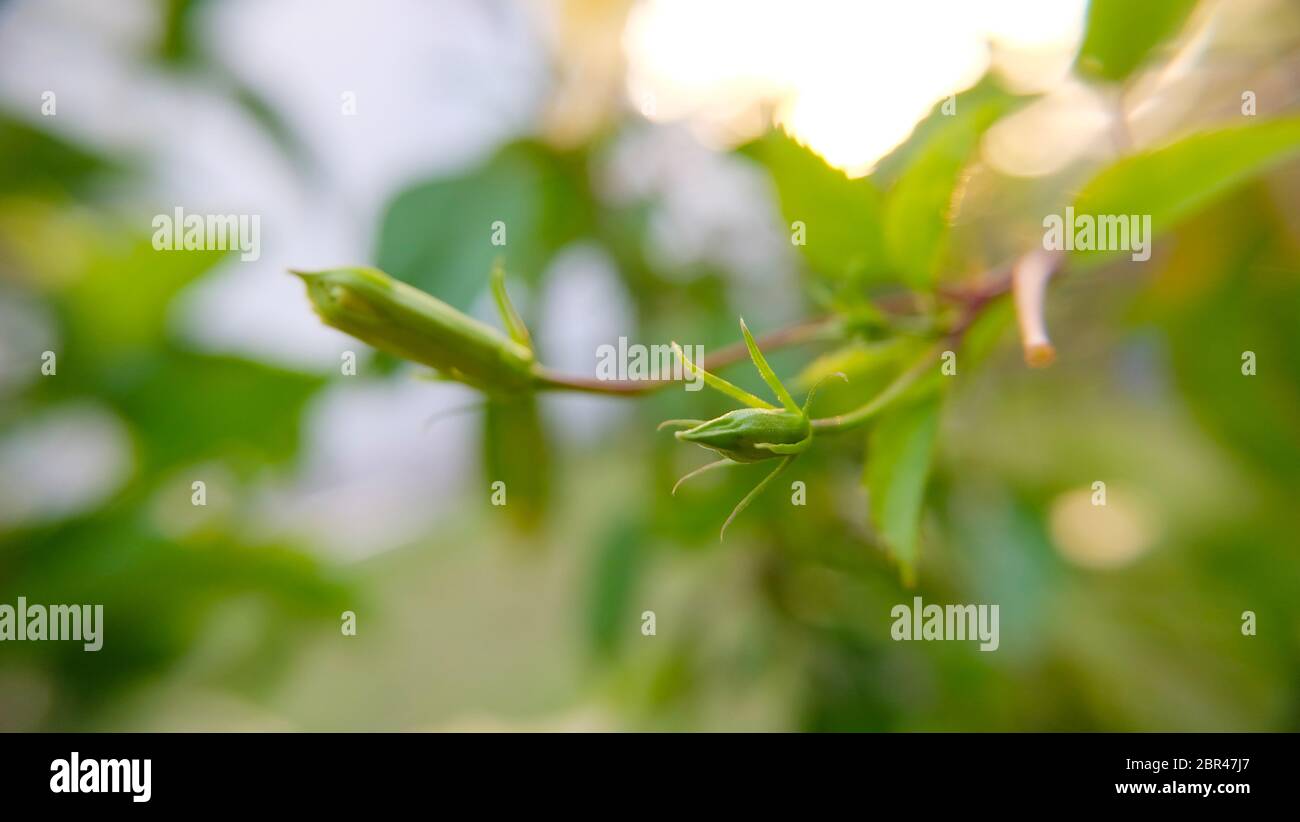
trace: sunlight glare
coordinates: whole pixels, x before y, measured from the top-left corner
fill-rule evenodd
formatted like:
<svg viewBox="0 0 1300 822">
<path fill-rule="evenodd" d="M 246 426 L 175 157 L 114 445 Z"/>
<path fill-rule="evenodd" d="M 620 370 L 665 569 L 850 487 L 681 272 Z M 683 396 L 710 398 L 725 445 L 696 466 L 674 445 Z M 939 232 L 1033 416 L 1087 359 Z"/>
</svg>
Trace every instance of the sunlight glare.
<svg viewBox="0 0 1300 822">
<path fill-rule="evenodd" d="M 766 0 L 645 0 L 632 14 L 625 34 L 630 98 L 648 118 L 658 121 L 686 120 L 715 140 L 738 142 L 769 122 L 753 116 L 755 110 L 771 112 L 769 119 L 851 176 L 868 174 L 878 160 L 903 141 L 933 106 L 977 82 L 1000 51 L 1075 50 L 1081 35 L 1084 0 L 1044 3 L 1023 0 L 993 0 L 983 3 L 943 0 L 847 3 L 823 0 L 794 3 Z"/>
</svg>

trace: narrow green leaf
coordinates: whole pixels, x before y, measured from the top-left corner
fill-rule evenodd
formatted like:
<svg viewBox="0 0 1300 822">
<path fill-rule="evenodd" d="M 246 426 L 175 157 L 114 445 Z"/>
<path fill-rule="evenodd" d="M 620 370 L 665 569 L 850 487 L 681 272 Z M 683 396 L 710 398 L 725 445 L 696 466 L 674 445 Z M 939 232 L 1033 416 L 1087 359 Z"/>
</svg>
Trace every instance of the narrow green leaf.
<svg viewBox="0 0 1300 822">
<path fill-rule="evenodd" d="M 912 581 L 918 552 L 920 514 L 938 429 L 941 402 L 937 396 L 921 402 L 891 410 L 879 418 L 870 433 L 864 480 L 868 490 L 871 516 L 886 547 L 899 563 L 905 580 Z"/>
<path fill-rule="evenodd" d="M 796 457 L 796 455 L 791 455 L 783 458 L 774 469 L 737 504 L 722 526 L 720 532 L 720 541 L 725 539 L 725 533 L 730 525 L 762 492 L 777 476 L 783 472 Z"/>
<path fill-rule="evenodd" d="M 800 408 L 788 391 L 780 381 L 762 353 L 742 317 L 739 324 L 752 361 L 762 377 L 786 409 L 795 413 L 800 413 Z"/>
<path fill-rule="evenodd" d="M 647 559 L 646 535 L 648 531 L 645 523 L 633 518 L 625 518 L 618 521 L 603 538 L 594 555 L 588 590 L 588 606 L 584 611 L 588 637 L 593 654 L 601 660 L 610 661 L 618 657 L 628 636 L 636 630 L 637 611 L 633 602 Z"/>
<path fill-rule="evenodd" d="M 694 374 L 699 374 L 710 387 L 750 407 L 771 409 L 776 407 L 770 403 L 738 387 L 722 378 L 708 372 L 698 365 L 692 362 L 676 342 L 672 342 L 672 348 L 682 362 L 686 370 Z"/>
<path fill-rule="evenodd" d="M 512 340 L 529 349 L 533 348 L 531 338 L 526 325 L 518 313 L 510 299 L 506 286 L 504 266 L 499 259 L 494 263 L 491 278 L 491 285 L 493 296 L 504 325 Z"/>
<path fill-rule="evenodd" d="M 675 496 L 677 491 L 683 483 L 691 479 L 702 474 L 724 467 L 739 464 L 728 458 L 724 458 L 704 465 L 687 473 L 676 482 L 669 495 Z"/>
<path fill-rule="evenodd" d="M 955 98 L 955 111 L 945 115 L 942 104 L 916 129 L 913 145 L 906 145 L 899 151 L 907 156 L 907 165 L 889 193 L 884 213 L 884 232 L 890 262 L 906 284 L 915 289 L 926 290 L 933 285 L 947 249 L 950 224 L 961 190 L 961 177 L 985 130 L 1016 105 L 1018 99 L 990 83 L 984 83 Z"/>
<path fill-rule="evenodd" d="M 550 471 L 549 448 L 535 394 L 526 394 L 512 397 L 492 397 L 487 402 L 484 423 L 484 462 L 486 478 L 489 485 L 498 481 L 505 483 L 505 505 L 492 510 L 504 512 L 513 526 L 522 531 L 529 532 L 537 530 L 543 522 L 549 497 Z"/>
<path fill-rule="evenodd" d="M 1295 157 L 1300 149 L 1300 117 L 1291 117 L 1196 134 L 1162 148 L 1126 157 L 1102 171 L 1083 188 L 1074 203 L 1075 215 L 1151 215 L 1151 232 L 1158 236 L 1173 229 L 1179 222 L 1272 167 Z M 1110 256 L 1113 252 L 1076 251 L 1073 257 L 1096 261 Z"/>
</svg>

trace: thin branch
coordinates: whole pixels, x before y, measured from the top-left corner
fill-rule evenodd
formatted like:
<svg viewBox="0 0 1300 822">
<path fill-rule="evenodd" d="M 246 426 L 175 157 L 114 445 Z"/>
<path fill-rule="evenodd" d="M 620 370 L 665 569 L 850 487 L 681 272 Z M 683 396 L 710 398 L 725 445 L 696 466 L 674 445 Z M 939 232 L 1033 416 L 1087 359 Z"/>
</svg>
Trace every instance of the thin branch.
<svg viewBox="0 0 1300 822">
<path fill-rule="evenodd" d="M 855 410 L 839 416 L 810 420 L 813 429 L 825 433 L 846 431 L 865 423 L 900 397 L 934 364 L 945 345 L 956 347 L 986 306 L 993 301 L 1014 291 L 1018 310 L 1022 317 L 1027 316 L 1020 304 L 1027 299 L 1037 306 L 1038 326 L 1030 325 L 1031 335 L 1025 336 L 1026 360 L 1032 366 L 1045 365 L 1044 352 L 1039 348 L 1031 349 L 1031 343 L 1038 341 L 1038 331 L 1047 347 L 1045 329 L 1041 329 L 1041 310 L 1046 284 L 1063 263 L 1064 255 L 1051 252 L 1031 251 L 1020 258 L 994 280 L 986 285 L 964 290 L 948 290 L 943 296 L 963 305 L 962 314 L 943 342 L 930 349 L 912 366 L 867 403 Z M 1023 318 L 1021 322 L 1022 334 L 1026 326 Z M 1026 294 L 1026 281 L 1032 290 Z"/>
<path fill-rule="evenodd" d="M 1004 264 L 990 271 L 986 281 L 967 286 L 940 286 L 935 290 L 938 297 L 961 306 L 961 316 L 948 334 L 949 339 L 959 339 L 987 304 L 1011 292 L 1013 264 Z M 674 385 L 680 385 L 680 380 L 604 380 L 560 373 L 539 365 L 534 368 L 538 389 L 577 392 L 623 397 L 643 395 Z M 834 315 L 805 321 L 757 337 L 758 347 L 768 351 L 822 339 L 841 322 Z M 705 355 L 701 365 L 705 370 L 714 372 L 749 358 L 748 348 L 743 340 Z M 908 292 L 897 292 L 875 299 L 875 305 L 889 315 L 905 315 L 914 313 L 921 308 L 914 293 Z"/>
<path fill-rule="evenodd" d="M 680 380 L 665 379 L 651 380 L 604 380 L 560 373 L 537 365 L 535 372 L 539 388 L 547 390 L 560 390 L 617 396 L 633 396 L 645 394 L 670 386 L 682 384 Z M 759 346 L 768 351 L 808 342 L 822 337 L 839 322 L 833 316 L 803 322 L 762 335 L 757 340 Z M 705 356 L 701 363 L 702 369 L 712 372 L 749 358 L 748 349 L 742 341 L 725 347 Z"/>
<path fill-rule="evenodd" d="M 810 423 L 816 432 L 823 433 L 837 433 L 855 428 L 867 422 L 897 399 L 935 364 L 943 347 L 943 343 L 930 349 L 910 368 L 898 377 L 870 401 L 851 412 L 831 417 L 812 419 Z"/>
</svg>

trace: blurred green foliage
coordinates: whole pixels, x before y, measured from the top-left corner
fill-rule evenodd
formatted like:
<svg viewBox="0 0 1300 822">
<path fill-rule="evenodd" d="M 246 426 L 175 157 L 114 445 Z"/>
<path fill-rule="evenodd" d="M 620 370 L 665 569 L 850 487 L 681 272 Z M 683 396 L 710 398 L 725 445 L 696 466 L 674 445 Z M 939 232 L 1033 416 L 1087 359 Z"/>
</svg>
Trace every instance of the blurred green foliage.
<svg viewBox="0 0 1300 822">
<path fill-rule="evenodd" d="M 214 252 L 155 253 L 146 234 L 109 211 L 84 212 L 87 187 L 115 164 L 67 142 L 6 120 L 0 127 L 7 145 L 21 148 L 22 175 L 4 180 L 0 236 L 5 237 L 7 289 L 31 287 L 58 323 L 57 376 L 30 381 L 28 389 L 0 404 L 0 435 L 13 435 L 25 420 L 38 420 L 56 410 L 90 404 L 113 413 L 128 427 L 134 464 L 129 477 L 98 509 L 59 520 L 0 527 L 0 601 L 12 606 L 20 595 L 32 603 L 96 603 L 105 606 L 107 651 L 90 655 L 74 642 L 5 642 L 0 672 L 34 666 L 49 673 L 56 685 L 40 726 L 56 729 L 95 727 L 104 709 L 150 677 L 167 672 L 198 643 L 217 608 L 243 597 L 253 597 L 268 609 L 254 636 L 230 664 L 258 672 L 239 687 L 259 689 L 278 671 L 288 637 L 310 622 L 334 617 L 351 598 L 348 583 L 291 545 L 269 544 L 244 532 L 235 512 L 220 513 L 183 533 L 168 533 L 159 525 L 158 508 L 189 508 L 191 476 L 252 478 L 295 455 L 304 403 L 324 380 L 246 360 L 191 351 L 167 331 L 166 309 L 181 288 L 207 273 L 223 256 Z M 5 715 L 3 728 L 27 728 L 33 717 Z M 20 700 L 4 700 L 6 713 L 33 709 Z M 213 487 L 212 493 L 238 496 L 238 488 Z"/>
<path fill-rule="evenodd" d="M 986 281 L 990 262 L 1041 202 L 1089 213 L 1152 214 L 1158 252 L 1142 267 L 1111 254 L 1074 254 L 1048 302 L 1061 359 L 1047 372 L 1024 369 L 1006 296 L 990 300 L 958 341 L 956 377 L 925 382 L 867 429 L 816 442 L 735 524 L 725 545 L 715 538 L 721 519 L 770 466 L 714 471 L 670 498 L 668 488 L 699 459 L 653 428 L 662 418 L 718 416 L 732 405 L 712 393 L 662 392 L 627 402 L 614 429 L 580 447 L 561 447 L 550 397 L 487 401 L 479 425 L 483 484 L 505 480 L 510 502 L 498 512 L 471 481 L 435 529 L 400 550 L 341 566 L 301 539 L 271 538 L 245 527 L 267 483 L 303 463 L 304 414 L 338 379 L 193 349 L 168 323 L 176 295 L 226 261 L 218 252 L 153 253 L 139 215 L 111 195 L 146 158 L 107 157 L 8 116 L 0 126 L 0 286 L 49 312 L 58 336 L 59 378 L 31 380 L 0 400 L 0 438 L 73 402 L 107 410 L 130 433 L 130 476 L 95 508 L 43 523 L 0 524 L 0 601 L 103 602 L 111 641 L 99 655 L 54 642 L 0 646 L 0 727 L 55 729 L 139 727 L 180 697 L 181 724 L 218 724 L 230 714 L 257 727 L 394 728 L 471 725 L 848 730 L 1295 730 L 1300 728 L 1300 607 L 1294 513 L 1300 509 L 1300 255 L 1295 221 L 1300 120 L 1278 111 L 1248 124 L 1194 122 L 1153 148 L 1023 181 L 990 170 L 979 155 L 987 130 L 1031 102 L 988 78 L 929 115 L 869 176 L 852 180 L 776 129 L 728 157 L 771 179 L 782 237 L 801 221 L 808 233 L 796 256 L 804 291 L 785 295 L 793 314 L 833 313 L 827 334 L 770 357 L 786 383 L 802 392 L 836 371 L 850 378 L 823 386 L 813 416 L 842 414 L 873 398 L 961 319 L 942 299 L 945 287 Z M 713 350 L 736 340 L 735 320 L 751 286 L 711 263 L 674 271 L 651 251 L 648 202 L 608 202 L 593 179 L 621 129 L 646 127 L 628 116 L 579 147 L 554 148 L 538 137 L 505 144 L 464 169 L 414 181 L 392 195 L 376 229 L 375 265 L 465 311 L 480 301 L 499 248 L 488 242 L 495 220 L 506 224 L 508 270 L 538 294 L 558 253 L 582 241 L 612 258 L 642 340 L 698 340 Z M 1088 80 L 1128 85 L 1144 66 L 1164 60 L 1195 3 L 1093 1 L 1076 71 Z M 1000 604 L 1001 650 L 983 654 L 967 642 L 891 642 L 890 607 L 911 600 Z M 169 71 L 215 72 L 194 42 L 193 3 L 170 3 L 157 58 Z M 228 503 L 179 526 L 166 511 L 189 508 L 190 479 L 201 471 Z M 1100 478 L 1109 486 L 1108 514 L 1080 525 L 1068 504 Z M 274 133 L 287 127 L 229 77 L 222 85 Z M 258 709 L 252 720 L 225 706 L 186 709 L 214 691 Z M 339 612 L 362 607 L 359 636 L 339 640 Z M 376 367 L 356 379 L 379 386 L 411 375 Z M 1105 551 L 1128 540 L 1141 550 L 1108 566 Z M 1258 636 L 1241 635 L 1241 614 L 1259 614 Z M 1256 353 L 1258 375 L 1241 374 L 1243 351 Z M 643 611 L 656 611 L 656 635 L 642 635 Z M 725 376 L 753 389 L 755 377 L 739 367 Z M 794 481 L 806 484 L 806 506 L 790 504 Z M 301 163 L 301 144 L 276 138 Z M 545 320 L 530 300 L 533 331 Z"/>
<path fill-rule="evenodd" d="M 382 222 L 376 255 L 378 268 L 436 295 L 454 307 L 464 310 L 487 288 L 486 273 L 505 247 L 509 248 L 510 269 L 536 283 L 546 264 L 559 248 L 579 234 L 589 220 L 590 200 L 578 186 L 584 186 L 582 156 L 567 157 L 531 141 L 505 145 L 483 164 L 464 173 L 417 184 L 398 195 L 389 206 Z M 482 241 L 486 230 L 492 240 L 499 225 L 502 244 Z"/>
<path fill-rule="evenodd" d="M 1255 124 L 1194 134 L 1169 146 L 1127 157 L 1110 166 L 1088 183 L 1075 200 L 1076 213 L 1149 215 L 1157 234 L 1169 231 L 1184 219 L 1258 175 L 1294 156 L 1300 143 L 1300 117 L 1269 120 Z M 1107 253 L 1082 251 L 1075 254 L 1085 257 L 1106 257 Z"/>
<path fill-rule="evenodd" d="M 1150 52 L 1173 35 L 1196 6 L 1196 0 L 1147 0 L 1135 16 L 1133 5 L 1122 0 L 1090 0 L 1085 37 L 1077 58 L 1077 64 L 1083 75 L 1110 82 L 1122 82 L 1147 58 Z"/>
</svg>

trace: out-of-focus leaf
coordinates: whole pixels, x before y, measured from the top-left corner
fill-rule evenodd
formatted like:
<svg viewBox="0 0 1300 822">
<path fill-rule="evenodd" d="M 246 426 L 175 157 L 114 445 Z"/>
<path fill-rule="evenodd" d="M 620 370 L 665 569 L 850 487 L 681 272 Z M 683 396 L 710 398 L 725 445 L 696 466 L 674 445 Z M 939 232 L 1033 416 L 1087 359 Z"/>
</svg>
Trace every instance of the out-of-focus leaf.
<svg viewBox="0 0 1300 822">
<path fill-rule="evenodd" d="M 962 175 L 985 130 L 1017 104 L 1017 99 L 991 82 L 986 82 L 956 97 L 954 114 L 944 114 L 942 103 L 937 106 L 900 151 L 909 159 L 890 192 L 884 213 L 884 231 L 889 260 L 904 282 L 914 289 L 925 290 L 933 285 L 946 251 L 950 224 L 962 194 Z"/>
<path fill-rule="evenodd" d="M 154 54 L 165 67 L 189 75 L 202 75 L 209 86 L 215 89 L 223 87 L 226 92 L 280 149 L 285 160 L 306 176 L 312 173 L 316 166 L 311 147 L 302 140 L 277 108 L 256 88 L 243 80 L 222 61 L 213 59 L 205 45 L 205 16 L 214 4 L 209 0 L 164 0 L 160 34 Z"/>
<path fill-rule="evenodd" d="M 465 173 L 421 183 L 402 192 L 388 205 L 380 230 L 376 265 L 395 277 L 423 289 L 460 310 L 468 310 L 477 296 L 487 288 L 493 259 L 503 256 L 510 273 L 534 280 L 553 252 L 580 232 L 589 212 L 585 196 L 572 180 L 583 172 L 573 161 L 535 143 L 523 142 L 506 146 L 484 164 Z M 493 245 L 493 225 L 499 221 L 504 225 L 505 245 Z"/>
<path fill-rule="evenodd" d="M 291 458 L 299 443 L 299 417 L 308 398 L 325 382 L 318 377 L 282 370 L 243 359 L 169 350 L 154 356 L 125 361 L 102 374 L 101 390 L 131 423 L 141 442 L 143 470 L 152 472 L 170 465 L 217 458 L 252 467 Z"/>
<path fill-rule="evenodd" d="M 872 519 L 886 547 L 899 563 L 904 580 L 910 582 L 914 577 L 918 550 L 920 515 L 938 429 L 941 401 L 937 395 L 919 402 L 899 407 L 882 414 L 870 433 L 864 480 L 868 490 Z"/>
<path fill-rule="evenodd" d="M 80 193 L 90 184 L 107 175 L 121 171 L 120 167 L 88 150 L 0 113 L 0 156 L 5 160 L 0 165 L 0 191 L 8 195 L 21 194 L 63 195 Z"/>
<path fill-rule="evenodd" d="M 145 218 L 130 222 L 79 209 L 67 209 L 37 198 L 0 201 L 0 244 L 7 250 L 6 271 L 41 292 L 49 292 L 60 321 L 66 328 L 64 344 L 58 353 L 61 361 L 66 353 L 75 356 L 76 369 L 68 374 L 84 374 L 90 366 L 160 343 L 166 335 L 167 309 L 173 297 L 227 256 L 228 252 L 200 250 L 155 251 L 150 235 L 139 230 L 149 224 Z"/>
<path fill-rule="evenodd" d="M 1191 135 L 1166 147 L 1124 158 L 1101 172 L 1084 187 L 1074 203 L 1075 215 L 1151 215 L 1151 232 L 1157 236 L 1174 228 L 1178 222 L 1257 175 L 1297 154 L 1300 149 L 1300 116 Z M 1075 251 L 1074 258 L 1092 262 L 1108 257 L 1115 252 Z"/>
<path fill-rule="evenodd" d="M 512 525 L 524 531 L 536 530 L 542 524 L 549 496 L 549 448 L 535 395 L 527 394 L 510 397 L 494 397 L 487 400 L 484 418 L 484 466 L 490 494 L 492 485 L 499 481 L 505 483 L 506 504 L 491 510 L 504 512 Z"/>
<path fill-rule="evenodd" d="M 1286 232 L 1265 191 L 1249 189 L 1194 218 L 1178 232 L 1173 250 L 1149 297 L 1151 317 L 1166 329 L 1171 364 L 1187 406 L 1206 429 L 1257 469 L 1275 476 L 1281 485 L 1293 487 L 1300 470 L 1300 429 L 1295 422 L 1300 405 L 1300 335 L 1295 334 L 1300 313 L 1300 280 L 1294 268 L 1294 252 L 1279 238 Z M 1242 374 L 1243 353 L 1255 355 L 1255 375 Z"/>
<path fill-rule="evenodd" d="M 138 508 L 124 508 L 54 529 L 21 535 L 16 543 L 0 542 L 6 572 L 0 579 L 0 601 L 12 602 L 21 594 L 31 602 L 97 603 L 104 607 L 103 649 L 86 654 L 80 644 L 57 642 L 5 643 L 5 651 L 21 653 L 58 672 L 58 681 L 67 692 L 55 695 L 73 704 L 102 702 L 144 676 L 164 669 L 195 645 L 215 607 L 249 595 L 275 608 L 281 618 L 265 623 L 266 633 L 303 630 L 295 619 L 313 620 L 336 631 L 338 612 L 357 601 L 352 590 L 313 558 L 279 545 L 245 544 L 229 534 L 198 544 L 179 545 L 158 535 Z"/>
<path fill-rule="evenodd" d="M 814 271 L 835 281 L 880 279 L 887 273 L 881 225 L 882 209 L 881 193 L 870 179 L 850 179 L 842 172 L 829 166 L 820 156 L 782 132 L 773 132 L 743 149 L 744 153 L 760 162 L 769 172 L 776 187 L 787 228 L 800 221 L 805 228 L 804 244 L 798 247 Z"/>
<path fill-rule="evenodd" d="M 181 250 L 161 252 L 154 250 L 149 236 L 112 240 L 105 236 L 96 239 L 78 277 L 59 296 L 60 307 L 65 310 L 71 336 L 87 355 L 102 363 L 161 342 L 167 333 L 167 309 L 173 298 L 186 286 L 214 267 L 229 252 Z"/>
<path fill-rule="evenodd" d="M 1076 69 L 1086 77 L 1113 82 L 1121 81 L 1143 62 L 1153 48 L 1178 30 L 1196 4 L 1196 0 L 1144 0 L 1136 4 L 1127 0 L 1090 0 L 1085 35 L 1076 62 Z"/>
<path fill-rule="evenodd" d="M 157 45 L 157 56 L 161 61 L 174 65 L 184 65 L 197 62 L 201 51 L 201 42 L 197 34 L 199 30 L 198 19 L 207 4 L 206 0 L 163 0 L 161 33 Z"/>
<path fill-rule="evenodd" d="M 595 553 L 586 614 L 587 631 L 593 652 L 602 659 L 613 659 L 621 649 L 626 638 L 639 632 L 638 613 L 632 601 L 645 559 L 647 529 L 644 523 L 634 519 L 623 519 L 616 523 L 605 537 Z"/>
</svg>

